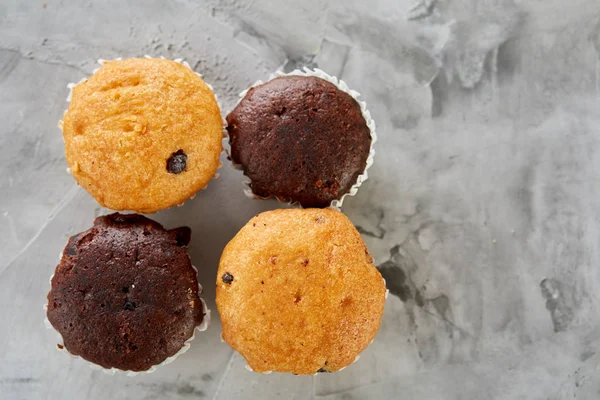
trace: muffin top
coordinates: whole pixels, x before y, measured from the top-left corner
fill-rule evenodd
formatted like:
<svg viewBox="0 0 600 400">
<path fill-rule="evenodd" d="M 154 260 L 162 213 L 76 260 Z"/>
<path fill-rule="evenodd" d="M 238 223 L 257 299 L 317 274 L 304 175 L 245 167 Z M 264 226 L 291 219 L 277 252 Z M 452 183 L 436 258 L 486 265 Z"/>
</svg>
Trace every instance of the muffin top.
<svg viewBox="0 0 600 400">
<path fill-rule="evenodd" d="M 241 165 L 245 173 L 250 179 L 252 192 L 259 197 L 275 196 L 284 201 L 298 202 L 304 207 L 326 207 L 334 200 L 339 199 L 351 189 L 365 169 L 371 146 L 371 133 L 362 114 L 360 106 L 355 99 L 326 80 L 310 76 L 282 76 L 250 89 L 244 97 L 227 118 L 232 160 Z"/>
<path fill-rule="evenodd" d="M 107 61 L 88 80 L 73 87 L 71 101 L 63 122 L 66 158 L 73 176 L 99 203 L 108 208 L 149 213 L 181 203 L 208 184 L 220 164 L 219 158 L 222 146 L 223 123 L 215 96 L 207 84 L 188 67 L 170 60 L 141 58 Z"/>
<path fill-rule="evenodd" d="M 48 300 L 47 317 L 53 327 L 62 335 L 64 347 L 71 353 L 103 367 L 134 371 L 144 371 L 176 354 L 193 334 L 195 328 L 202 322 L 205 312 L 198 296 L 198 284 L 195 271 L 184 247 L 190 241 L 190 229 L 185 227 L 167 231 L 158 223 L 139 215 L 113 214 L 97 218 L 92 228 L 70 238 L 52 280 Z"/>
<path fill-rule="evenodd" d="M 329 209 L 281 209 L 260 214 L 249 221 L 225 248 L 220 261 L 217 278 L 216 301 L 223 327 L 223 339 L 242 355 L 252 369 L 259 372 L 274 371 L 307 374 L 336 371 L 352 363 L 356 357 L 373 339 L 378 331 L 384 306 L 386 287 L 361 237 L 350 221 L 340 212 Z"/>
</svg>

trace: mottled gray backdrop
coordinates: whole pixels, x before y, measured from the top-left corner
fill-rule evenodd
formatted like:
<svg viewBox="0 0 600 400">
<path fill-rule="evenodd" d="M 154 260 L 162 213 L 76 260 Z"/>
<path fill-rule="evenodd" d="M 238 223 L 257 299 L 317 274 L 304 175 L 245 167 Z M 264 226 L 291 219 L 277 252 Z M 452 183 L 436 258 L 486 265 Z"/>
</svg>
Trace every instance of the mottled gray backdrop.
<svg viewBox="0 0 600 400">
<path fill-rule="evenodd" d="M 307 0 L 106 1 L 2 0 L 0 8 L 0 399 L 9 399 L 405 399 L 600 399 L 600 196 L 600 2 L 596 0 L 368 0 L 337 1 Z M 111 377 L 55 350 L 56 337 L 44 328 L 42 309 L 50 276 L 68 236 L 88 228 L 97 214 L 105 213 L 67 173 L 58 121 L 66 107 L 67 85 L 89 75 L 99 59 L 148 55 L 186 59 L 216 90 L 227 113 L 241 90 L 280 67 L 317 66 L 343 79 L 362 94 L 376 120 L 379 138 L 375 163 L 358 195 L 345 201 L 344 210 L 362 233 L 391 291 L 380 332 L 359 362 L 339 373 L 305 377 L 253 374 L 244 369 L 244 360 L 219 340 L 220 324 L 216 311 L 209 331 L 198 335 L 189 352 L 152 375 Z M 224 157 L 221 177 L 183 207 L 157 213 L 154 217 L 171 228 L 184 223 L 192 227 L 191 257 L 198 267 L 208 303 L 214 308 L 214 278 L 221 249 L 253 214 L 280 206 L 274 201 L 254 201 L 243 196 L 242 174 L 231 169 Z"/>
</svg>

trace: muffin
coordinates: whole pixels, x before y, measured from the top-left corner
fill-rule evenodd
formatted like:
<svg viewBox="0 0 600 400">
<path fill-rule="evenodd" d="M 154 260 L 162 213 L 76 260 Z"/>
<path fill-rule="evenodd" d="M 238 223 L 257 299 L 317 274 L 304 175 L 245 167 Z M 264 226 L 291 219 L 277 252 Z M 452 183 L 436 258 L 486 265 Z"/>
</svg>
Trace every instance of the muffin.
<svg viewBox="0 0 600 400">
<path fill-rule="evenodd" d="M 379 329 L 386 295 L 385 282 L 376 268 L 360 235 L 349 220 L 341 212 L 331 209 L 281 209 L 260 214 L 249 221 L 229 243 L 222 254 L 217 275 L 216 301 L 222 324 L 222 338 L 243 356 L 252 370 L 265 373 L 271 371 L 311 374 L 338 371 L 355 361 L 359 353 L 371 343 Z"/>
<path fill-rule="evenodd" d="M 74 86 L 69 107 L 62 123 L 66 157 L 72 176 L 102 205 L 111 209 L 151 213 L 183 202 L 209 183 L 220 164 L 219 158 L 222 147 L 223 122 L 216 99 L 210 87 L 186 65 L 166 59 L 135 58 L 131 59 L 107 61 L 88 79 Z"/>
<path fill-rule="evenodd" d="M 156 365 L 173 360 L 175 356 L 187 349 L 196 329 L 208 323 L 209 313 L 199 295 L 199 287 L 195 271 L 184 247 L 189 243 L 191 231 L 186 227 L 166 231 L 160 224 L 137 214 L 123 215 L 117 213 L 97 218 L 92 228 L 70 238 L 51 281 L 51 289 L 47 297 L 47 319 L 62 337 L 63 342 L 58 347 L 104 368 L 128 371 L 151 371 Z"/>
<path fill-rule="evenodd" d="M 230 156 L 234 164 L 240 167 L 249 179 L 249 187 L 254 197 L 267 198 L 274 196 L 281 201 L 297 202 L 303 207 L 340 207 L 345 194 L 354 194 L 360 185 L 367 177 L 366 170 L 372 162 L 372 145 L 375 140 L 374 125 L 364 104 L 356 101 L 357 93 L 348 89 L 345 83 L 318 70 L 308 71 L 304 73 L 297 71 L 289 75 L 282 75 L 249 89 L 238 104 L 227 117 L 227 128 L 231 150 Z"/>
</svg>

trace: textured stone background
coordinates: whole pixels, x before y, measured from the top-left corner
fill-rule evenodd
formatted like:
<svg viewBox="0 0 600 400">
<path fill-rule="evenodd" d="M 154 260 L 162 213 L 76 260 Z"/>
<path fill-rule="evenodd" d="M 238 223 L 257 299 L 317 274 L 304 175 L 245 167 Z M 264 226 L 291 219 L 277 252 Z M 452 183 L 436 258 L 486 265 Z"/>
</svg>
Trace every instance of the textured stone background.
<svg viewBox="0 0 600 400">
<path fill-rule="evenodd" d="M 360 0 L 329 2 L 321 0 L 96 1 L 8 0 L 0 1 L 0 322 L 0 399 L 235 399 L 239 398 L 332 399 L 600 399 L 600 240 L 600 3 L 596 0 Z M 67 85 L 92 73 L 96 59 L 147 55 L 184 58 L 216 88 L 227 113 L 242 89 L 280 67 L 317 66 L 343 79 L 362 94 L 376 120 L 380 139 L 370 177 L 356 197 L 346 199 L 344 210 L 359 228 L 391 290 L 380 333 L 358 362 L 340 373 L 305 377 L 278 374 L 260 375 L 244 370 L 244 360 L 219 340 L 220 324 L 215 311 L 211 328 L 197 337 L 188 353 L 151 375 L 111 377 L 55 350 L 56 337 L 42 323 L 49 277 L 68 236 L 88 228 L 95 216 L 105 212 L 66 174 L 62 140 L 56 125 L 66 107 Z M 183 207 L 161 212 L 153 216 L 170 228 L 186 223 L 194 229 L 190 255 L 199 270 L 208 303 L 214 310 L 214 276 L 222 248 L 241 226 L 255 213 L 280 206 L 274 201 L 251 201 L 242 194 L 242 175 L 225 164 L 219 179 Z"/>
</svg>

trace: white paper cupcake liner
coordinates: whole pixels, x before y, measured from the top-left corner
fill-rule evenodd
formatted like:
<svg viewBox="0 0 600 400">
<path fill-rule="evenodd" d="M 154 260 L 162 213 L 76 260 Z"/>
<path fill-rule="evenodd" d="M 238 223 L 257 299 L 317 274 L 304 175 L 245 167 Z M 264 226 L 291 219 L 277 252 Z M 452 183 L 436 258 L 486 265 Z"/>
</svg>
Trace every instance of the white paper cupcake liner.
<svg viewBox="0 0 600 400">
<path fill-rule="evenodd" d="M 387 288 L 387 284 L 385 278 L 382 277 L 383 282 L 386 289 L 385 296 L 386 301 L 389 295 L 389 289 Z"/>
<path fill-rule="evenodd" d="M 246 363 L 245 365 L 245 369 L 248 371 L 253 372 L 257 372 L 251 368 L 249 364 Z M 360 355 L 357 355 L 350 365 L 354 364 L 355 363 L 360 359 Z M 268 375 L 272 373 L 274 371 L 266 371 L 264 372 L 260 372 L 261 374 Z M 349 365 L 347 366 L 345 366 L 334 372 L 339 372 L 347 368 Z M 312 375 L 315 376 L 322 374 L 322 372 L 317 372 Z M 372 340 L 371 344 L 373 342 Z"/>
<path fill-rule="evenodd" d="M 47 317 L 47 303 L 43 305 L 44 315 L 44 324 L 46 328 L 55 332 L 61 347 L 57 346 L 57 350 L 66 354 L 73 358 L 83 360 L 91 368 L 95 370 L 100 370 L 109 375 L 122 374 L 131 377 L 144 373 L 153 373 L 157 368 L 172 362 L 178 357 L 188 351 L 191 346 L 191 342 L 194 340 L 197 331 L 206 331 L 210 325 L 211 319 L 211 312 L 203 298 L 199 296 L 203 292 L 203 287 L 198 282 L 198 293 L 204 312 L 204 316 L 202 322 L 194 330 L 191 337 L 186 340 L 182 348 L 175 354 L 167 358 L 162 362 L 153 366 L 149 369 L 144 371 L 129 371 L 116 368 L 105 368 L 97 364 L 91 362 L 78 355 L 74 355 L 68 351 L 65 345 L 61 334 L 51 324 Z M 198 276 L 198 270 L 193 264 L 192 267 Z M 49 280 L 51 290 L 51 284 L 54 274 L 52 274 Z M 59 262 L 62 260 L 63 252 L 59 254 Z"/>
<path fill-rule="evenodd" d="M 193 70 L 189 64 L 181 58 L 177 58 L 171 60 L 188 68 L 202 79 L 212 92 L 219 109 L 222 121 L 222 139 L 227 138 L 226 121 L 223 115 L 223 109 L 221 103 L 218 98 L 212 85 L 205 81 L 201 74 Z M 86 82 L 88 78 L 82 78 L 79 82 L 66 84 L 69 91 L 66 101 L 70 103 L 72 98 L 73 88 L 81 83 Z M 218 179 L 220 175 L 218 171 L 222 168 L 223 164 L 219 160 L 219 164 L 215 173 L 211 181 Z M 198 192 L 207 188 L 210 181 L 197 191 L 186 200 L 193 200 Z M 101 66 L 107 61 L 122 60 L 123 58 L 119 57 L 112 60 L 98 59 L 97 62 Z M 153 59 L 151 58 L 168 59 L 162 56 L 160 57 L 153 57 L 149 55 L 145 55 L 144 58 Z M 63 120 L 61 119 L 58 123 L 58 126 L 62 133 L 63 127 Z M 221 150 L 220 154 L 226 150 L 221 142 Z M 183 207 L 185 201 L 176 205 L 179 207 Z M 72 175 L 70 168 L 67 166 L 67 173 Z M 92 75 L 98 71 L 100 67 L 93 70 Z M 63 117 L 68 111 L 64 110 Z"/>
<path fill-rule="evenodd" d="M 305 67 L 301 70 L 297 69 L 288 73 L 281 71 L 277 71 L 271 75 L 267 81 L 283 76 L 314 76 L 325 80 L 333 84 L 339 89 L 349 94 L 359 105 L 363 116 L 371 134 L 371 144 L 364 171 L 357 177 L 356 183 L 352 186 L 348 192 L 341 196 L 340 200 L 333 200 L 329 207 L 339 210 L 342 207 L 344 199 L 348 196 L 354 196 L 357 192 L 362 183 L 368 179 L 368 170 L 373 163 L 375 152 L 374 145 L 377 141 L 376 126 L 364 101 L 359 100 L 360 93 L 354 90 L 350 89 L 344 81 L 328 74 L 318 68 L 312 69 Z M 243 183 L 245 187 L 244 192 L 248 197 L 258 199 L 266 199 L 272 197 L 283 203 L 292 204 L 296 203 L 284 199 L 277 198 L 277 196 L 262 197 L 253 193 L 251 187 L 251 181 L 247 176 Z M 265 83 L 261 79 L 249 87 L 240 93 L 238 101 L 234 108 L 240 103 L 250 89 Z M 232 165 L 235 170 L 243 170 L 243 166 L 232 161 Z M 227 153 L 231 160 L 231 155 L 228 148 Z"/>
<path fill-rule="evenodd" d="M 251 368 L 249 364 L 246 363 L 245 365 L 245 369 L 248 371 L 252 372 L 256 372 Z M 272 373 L 274 371 L 266 371 L 262 372 L 258 372 L 264 375 L 268 375 Z"/>
</svg>

